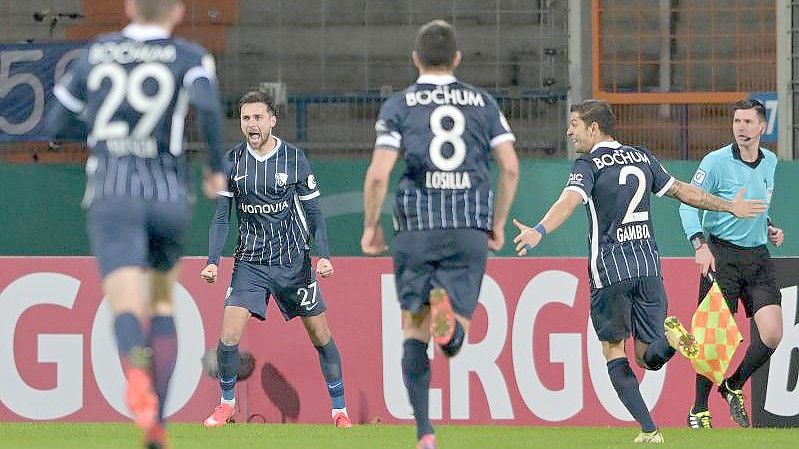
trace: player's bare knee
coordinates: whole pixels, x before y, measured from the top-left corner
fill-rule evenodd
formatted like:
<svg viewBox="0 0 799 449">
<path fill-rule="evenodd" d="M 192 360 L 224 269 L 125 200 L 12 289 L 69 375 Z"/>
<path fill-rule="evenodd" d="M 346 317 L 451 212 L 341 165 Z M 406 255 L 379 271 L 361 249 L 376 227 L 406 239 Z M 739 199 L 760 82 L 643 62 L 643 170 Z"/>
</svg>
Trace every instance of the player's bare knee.
<svg viewBox="0 0 799 449">
<path fill-rule="evenodd" d="M 174 315 L 174 306 L 171 300 L 156 300 L 154 297 L 150 304 L 150 308 L 152 315 L 157 315 L 170 316 Z"/>
<path fill-rule="evenodd" d="M 782 328 L 776 328 L 771 329 L 767 332 L 761 334 L 760 338 L 764 345 L 772 349 L 776 349 L 779 345 L 781 341 L 782 337 Z"/>
<path fill-rule="evenodd" d="M 403 310 L 403 335 L 405 339 L 415 339 L 424 342 L 429 342 L 431 337 L 429 329 L 429 314 L 426 308 L 423 315 L 419 314 L 415 315 Z"/>
<path fill-rule="evenodd" d="M 611 342 L 605 341 L 601 342 L 602 344 L 602 349 L 605 359 L 609 361 L 618 358 L 625 357 L 626 355 L 624 348 L 624 341 L 623 340 L 619 341 L 615 341 Z"/>
<path fill-rule="evenodd" d="M 332 338 L 332 333 L 328 325 L 325 323 L 322 325 L 315 326 L 308 328 L 308 335 L 312 342 L 316 346 L 323 346 L 330 342 Z"/>
</svg>

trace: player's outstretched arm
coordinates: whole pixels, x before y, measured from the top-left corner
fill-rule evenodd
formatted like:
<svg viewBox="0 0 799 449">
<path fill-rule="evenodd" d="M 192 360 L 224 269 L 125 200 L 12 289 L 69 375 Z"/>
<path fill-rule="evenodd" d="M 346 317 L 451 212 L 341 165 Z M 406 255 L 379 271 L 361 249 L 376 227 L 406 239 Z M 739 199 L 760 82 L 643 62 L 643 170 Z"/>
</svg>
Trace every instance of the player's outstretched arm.
<svg viewBox="0 0 799 449">
<path fill-rule="evenodd" d="M 387 250 L 380 222 L 380 215 L 387 192 L 390 174 L 398 157 L 398 151 L 392 148 L 376 147 L 373 153 L 372 160 L 366 174 L 364 182 L 364 228 L 361 240 L 361 248 L 363 253 L 367 255 L 379 255 Z"/>
<path fill-rule="evenodd" d="M 519 229 L 519 233 L 514 239 L 517 255 L 522 256 L 526 255 L 539 244 L 543 237 L 547 234 L 553 232 L 565 222 L 572 214 L 577 206 L 583 202 L 582 196 L 573 190 L 564 190 L 559 198 L 550 208 L 538 225 L 532 227 L 525 225 L 517 220 L 513 219 L 513 224 Z"/>
<path fill-rule="evenodd" d="M 515 148 L 512 141 L 507 141 L 499 144 L 493 148 L 493 154 L 499 168 L 499 175 L 497 193 L 492 220 L 493 226 L 492 232 L 488 244 L 490 250 L 495 251 L 499 251 L 504 244 L 504 231 L 508 214 L 514 199 L 518 183 L 519 175 L 519 163 Z"/>
<path fill-rule="evenodd" d="M 675 181 L 672 186 L 665 194 L 682 202 L 701 209 L 733 213 L 736 217 L 743 218 L 751 218 L 765 212 L 767 208 L 764 200 L 748 200 L 744 198 L 745 189 L 741 189 L 732 201 L 713 195 L 698 187 L 675 179 Z"/>
</svg>

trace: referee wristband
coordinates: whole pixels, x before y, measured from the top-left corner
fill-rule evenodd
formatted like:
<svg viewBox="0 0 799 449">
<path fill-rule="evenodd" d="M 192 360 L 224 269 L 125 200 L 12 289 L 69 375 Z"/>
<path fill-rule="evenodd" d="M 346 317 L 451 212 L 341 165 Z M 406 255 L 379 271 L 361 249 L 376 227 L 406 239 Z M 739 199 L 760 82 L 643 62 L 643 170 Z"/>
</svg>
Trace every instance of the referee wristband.
<svg viewBox="0 0 799 449">
<path fill-rule="evenodd" d="M 542 237 L 547 235 L 547 232 L 545 227 L 540 223 L 536 225 L 532 228 L 539 232 L 542 236 Z"/>
</svg>

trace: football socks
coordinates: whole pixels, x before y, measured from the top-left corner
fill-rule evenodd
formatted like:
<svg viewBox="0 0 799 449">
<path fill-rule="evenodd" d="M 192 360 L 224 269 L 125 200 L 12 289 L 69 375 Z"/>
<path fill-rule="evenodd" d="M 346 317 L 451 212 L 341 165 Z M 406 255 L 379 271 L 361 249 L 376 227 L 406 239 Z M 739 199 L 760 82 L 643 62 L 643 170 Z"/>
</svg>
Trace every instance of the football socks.
<svg viewBox="0 0 799 449">
<path fill-rule="evenodd" d="M 172 316 L 153 316 L 151 322 L 149 344 L 153 351 L 152 368 L 152 374 L 155 391 L 159 399 L 159 419 L 163 424 L 164 418 L 164 410 L 169 383 L 174 370 L 177 356 L 177 338 L 174 320 Z"/>
<path fill-rule="evenodd" d="M 329 342 L 323 346 L 314 346 L 319 354 L 320 366 L 325 379 L 329 395 L 330 395 L 333 409 L 345 409 L 344 386 L 341 365 L 341 356 L 332 337 Z"/>
<path fill-rule="evenodd" d="M 414 339 L 405 339 L 403 346 L 402 371 L 410 402 L 413 410 L 417 428 L 417 440 L 426 434 L 433 434 L 433 429 L 428 417 L 429 397 L 429 388 L 431 375 L 430 362 L 427 356 L 427 343 Z"/>
<path fill-rule="evenodd" d="M 219 371 L 220 386 L 222 394 L 222 398 L 227 401 L 232 401 L 235 397 L 235 386 L 237 379 L 240 362 L 239 351 L 238 345 L 226 345 L 220 341 L 218 345 L 217 352 Z"/>
<path fill-rule="evenodd" d="M 626 357 L 622 357 L 607 362 L 607 367 L 612 384 L 622 402 L 631 414 L 641 426 L 643 432 L 653 432 L 657 430 L 645 403 L 641 395 L 638 382 L 632 370 Z"/>
</svg>

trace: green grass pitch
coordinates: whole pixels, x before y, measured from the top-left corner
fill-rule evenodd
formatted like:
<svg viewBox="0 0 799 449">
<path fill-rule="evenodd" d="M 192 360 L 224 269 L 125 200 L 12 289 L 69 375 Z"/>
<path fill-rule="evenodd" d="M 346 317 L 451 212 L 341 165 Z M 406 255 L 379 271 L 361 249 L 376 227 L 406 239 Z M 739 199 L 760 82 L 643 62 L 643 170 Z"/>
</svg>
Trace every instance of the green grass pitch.
<svg viewBox="0 0 799 449">
<path fill-rule="evenodd" d="M 415 447 L 413 427 L 394 425 L 363 425 L 348 429 L 337 429 L 329 425 L 232 424 L 218 429 L 205 429 L 199 424 L 170 424 L 169 429 L 173 449 L 238 449 L 299 448 L 360 449 L 373 448 L 386 449 Z M 637 433 L 636 427 L 614 428 L 566 427 L 471 426 L 450 425 L 437 427 L 437 436 L 440 449 L 535 448 L 547 449 L 576 448 L 580 449 L 642 447 L 631 442 Z M 135 449 L 141 447 L 139 430 L 130 424 L 24 423 L 0 423 L 0 449 Z M 663 429 L 666 445 L 679 449 L 782 448 L 795 448 L 799 439 L 799 429 L 718 429 L 699 431 L 683 428 Z"/>
</svg>

